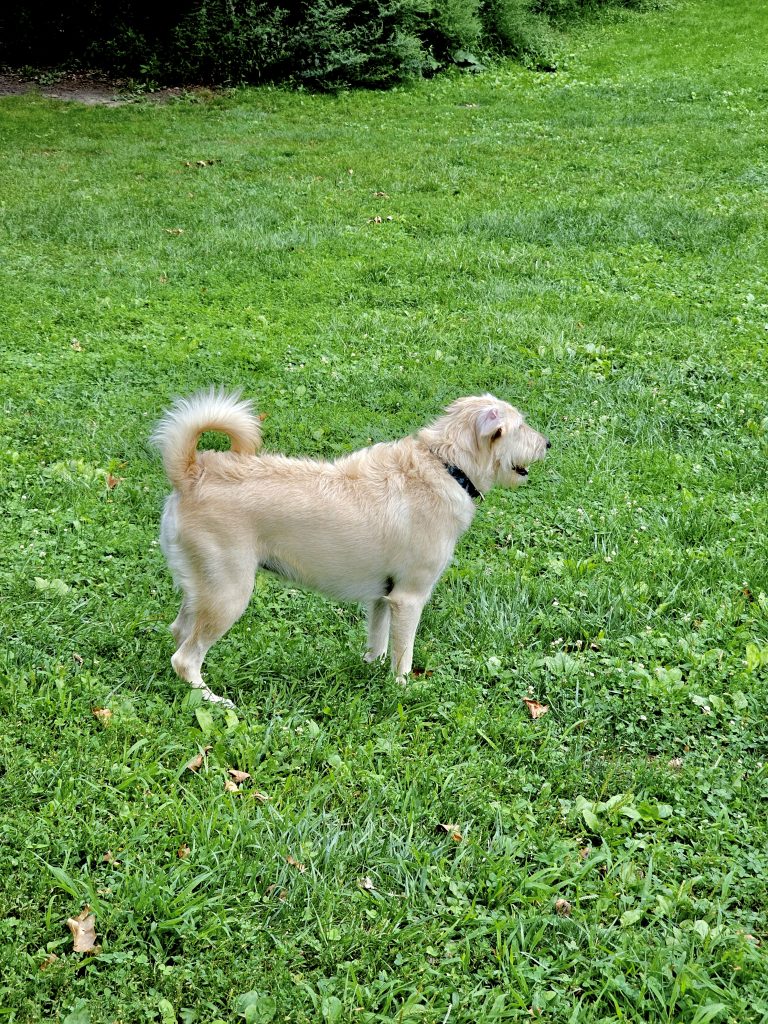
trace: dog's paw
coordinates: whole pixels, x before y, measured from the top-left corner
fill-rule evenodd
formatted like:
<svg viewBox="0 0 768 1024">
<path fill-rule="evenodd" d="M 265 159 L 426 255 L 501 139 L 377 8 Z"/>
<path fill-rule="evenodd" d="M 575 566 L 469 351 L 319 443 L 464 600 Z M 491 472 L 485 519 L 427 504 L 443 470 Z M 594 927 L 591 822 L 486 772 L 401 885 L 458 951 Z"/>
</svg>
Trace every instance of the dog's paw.
<svg viewBox="0 0 768 1024">
<path fill-rule="evenodd" d="M 385 657 L 386 651 L 378 653 L 370 650 L 363 655 L 363 661 L 370 664 L 375 662 L 380 661 Z"/>
<path fill-rule="evenodd" d="M 203 699 L 219 706 L 225 709 L 235 709 L 235 704 L 230 700 L 216 694 L 207 687 L 201 687 Z"/>
<path fill-rule="evenodd" d="M 404 673 L 396 677 L 396 683 L 400 686 L 404 688 L 407 686 L 407 677 Z"/>
</svg>

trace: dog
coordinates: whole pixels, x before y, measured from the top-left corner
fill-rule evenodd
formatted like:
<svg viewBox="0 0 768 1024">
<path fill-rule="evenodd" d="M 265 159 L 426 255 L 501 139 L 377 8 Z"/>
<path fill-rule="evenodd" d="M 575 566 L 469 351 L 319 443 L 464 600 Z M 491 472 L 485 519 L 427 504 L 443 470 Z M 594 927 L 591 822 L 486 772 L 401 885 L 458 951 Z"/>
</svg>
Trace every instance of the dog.
<svg viewBox="0 0 768 1024">
<path fill-rule="evenodd" d="M 456 399 L 433 423 L 398 441 L 376 444 L 330 462 L 260 452 L 262 428 L 250 402 L 233 393 L 213 390 L 175 401 L 151 435 L 174 490 L 165 503 L 159 542 L 183 598 L 180 610 L 170 629 L 178 646 L 171 660 L 175 672 L 212 703 L 235 706 L 206 687 L 201 672 L 206 652 L 239 619 L 249 603 L 258 569 L 343 601 L 361 602 L 367 609 L 367 663 L 384 658 L 391 641 L 391 665 L 398 682 L 404 683 L 412 667 L 414 638 L 424 605 L 452 556 L 457 541 L 473 521 L 476 504 L 494 485 L 512 488 L 526 481 L 529 465 L 544 458 L 550 440 L 529 426 L 517 409 L 489 394 Z M 196 450 L 204 431 L 220 431 L 230 438 L 229 451 Z"/>
</svg>

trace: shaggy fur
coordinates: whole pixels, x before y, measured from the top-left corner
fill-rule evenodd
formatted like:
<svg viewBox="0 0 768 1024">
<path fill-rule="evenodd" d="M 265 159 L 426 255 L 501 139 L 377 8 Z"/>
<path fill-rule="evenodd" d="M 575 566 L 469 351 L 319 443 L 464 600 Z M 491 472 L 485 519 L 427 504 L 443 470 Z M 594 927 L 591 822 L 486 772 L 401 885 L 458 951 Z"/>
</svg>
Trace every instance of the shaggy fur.
<svg viewBox="0 0 768 1024">
<path fill-rule="evenodd" d="M 362 602 L 368 611 L 368 662 L 385 656 L 391 639 L 392 668 L 401 682 L 411 670 L 414 638 L 421 613 L 458 540 L 473 520 L 475 505 L 468 492 L 445 468 L 456 467 L 483 496 L 494 485 L 513 487 L 525 480 L 528 465 L 544 457 L 549 441 L 527 425 L 518 410 L 490 395 L 457 399 L 436 422 L 399 441 L 377 444 L 330 462 L 256 453 L 261 445 L 260 424 L 249 403 L 236 395 L 213 391 L 178 401 L 162 419 L 153 435 L 174 490 L 166 502 L 161 528 L 161 546 L 183 598 L 178 616 L 170 627 L 178 646 L 171 662 L 177 674 L 213 701 L 229 704 L 206 688 L 200 671 L 208 649 L 241 616 L 250 599 L 257 570 L 262 569 L 341 600 Z M 231 440 L 231 451 L 196 451 L 199 435 L 208 430 L 225 432 Z"/>
</svg>

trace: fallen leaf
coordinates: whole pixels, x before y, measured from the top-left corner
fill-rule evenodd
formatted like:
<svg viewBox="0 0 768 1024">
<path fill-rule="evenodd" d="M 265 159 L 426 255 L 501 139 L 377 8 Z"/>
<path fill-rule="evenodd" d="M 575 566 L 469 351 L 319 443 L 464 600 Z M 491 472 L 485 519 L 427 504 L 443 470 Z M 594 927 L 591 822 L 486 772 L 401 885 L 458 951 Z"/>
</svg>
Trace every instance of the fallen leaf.
<svg viewBox="0 0 768 1024">
<path fill-rule="evenodd" d="M 52 951 L 42 962 L 39 967 L 39 971 L 44 971 L 60 958 L 54 953 Z"/>
<path fill-rule="evenodd" d="M 83 347 L 77 338 L 73 338 L 71 342 L 71 348 L 75 351 L 79 352 L 83 351 Z"/>
<path fill-rule="evenodd" d="M 357 885 L 362 889 L 370 892 L 375 891 L 375 887 L 373 882 L 371 878 L 367 876 L 358 879 Z"/>
<path fill-rule="evenodd" d="M 228 769 L 229 776 L 237 783 L 241 783 L 252 778 L 251 777 L 250 773 L 232 768 Z"/>
<path fill-rule="evenodd" d="M 528 709 L 532 719 L 536 719 L 547 713 L 549 710 L 549 706 L 540 703 L 534 699 L 530 698 L 522 698 Z"/>
<path fill-rule="evenodd" d="M 116 487 L 122 482 L 124 478 L 115 475 L 109 472 L 106 477 L 106 482 L 108 489 L 112 490 Z"/>
<path fill-rule="evenodd" d="M 94 954 L 100 951 L 100 947 L 96 944 L 95 915 L 87 905 L 77 918 L 69 918 L 66 923 L 73 935 L 73 951 L 83 953 Z"/>
<path fill-rule="evenodd" d="M 567 899 L 560 898 L 555 901 L 555 910 L 558 915 L 562 917 L 570 917 L 572 910 L 572 905 Z"/>
<path fill-rule="evenodd" d="M 264 892 L 264 897 L 268 897 L 272 895 L 276 891 L 277 887 L 276 883 L 271 883 Z M 287 897 L 287 891 L 284 889 L 280 889 L 276 894 L 281 901 L 285 901 Z"/>
<path fill-rule="evenodd" d="M 268 802 L 271 798 L 266 794 L 257 790 L 253 790 L 250 795 L 260 802 L 264 803 Z"/>
<path fill-rule="evenodd" d="M 368 223 L 382 224 L 382 217 L 378 215 L 375 216 L 371 218 L 368 218 Z"/>
<path fill-rule="evenodd" d="M 111 850 L 107 850 L 102 859 L 103 862 L 112 864 L 116 865 L 120 865 L 121 863 L 114 855 Z"/>
<path fill-rule="evenodd" d="M 269 416 L 269 413 L 265 412 L 260 412 L 257 417 L 260 422 L 264 422 Z"/>
<path fill-rule="evenodd" d="M 580 848 L 579 853 L 580 859 L 585 860 L 591 853 L 592 849 L 589 845 L 584 847 Z"/>
<path fill-rule="evenodd" d="M 240 789 L 238 785 L 235 781 L 231 779 L 227 779 L 224 784 L 224 792 L 240 793 Z"/>
<path fill-rule="evenodd" d="M 184 233 L 184 229 L 176 227 L 177 228 L 170 228 L 164 229 L 166 233 L 177 236 Z"/>
<path fill-rule="evenodd" d="M 449 824 L 439 823 L 436 829 L 437 832 L 443 831 L 449 835 L 454 842 L 458 843 L 462 841 L 463 837 L 458 825 L 454 824 Z"/>
<path fill-rule="evenodd" d="M 109 725 L 113 716 L 113 712 L 109 708 L 96 707 L 92 708 L 92 713 L 96 719 L 100 722 L 101 725 L 105 727 Z"/>
<path fill-rule="evenodd" d="M 179 859 L 183 859 L 190 855 L 191 850 L 189 846 L 185 843 L 180 845 L 177 851 L 177 856 Z"/>
<path fill-rule="evenodd" d="M 209 744 L 203 748 L 197 755 L 189 760 L 184 766 L 185 770 L 196 772 L 202 767 L 206 756 L 211 747 Z"/>
<path fill-rule="evenodd" d="M 77 652 L 73 652 L 72 656 L 74 661 L 80 666 L 83 666 L 84 661 L 83 657 Z"/>
<path fill-rule="evenodd" d="M 161 274 L 158 279 L 159 283 L 163 284 L 167 284 L 168 283 L 168 279 L 167 275 L 163 274 Z"/>
<path fill-rule="evenodd" d="M 744 939 L 756 946 L 761 946 L 761 940 L 755 936 L 749 933 L 744 933 Z"/>
<path fill-rule="evenodd" d="M 376 191 L 372 194 L 376 197 L 381 198 L 390 198 L 388 194 L 386 192 L 382 191 Z"/>
<path fill-rule="evenodd" d="M 683 765 L 683 759 L 680 757 L 672 757 L 668 762 L 668 767 L 676 771 L 681 769 Z"/>
<path fill-rule="evenodd" d="M 433 670 L 415 667 L 411 671 L 412 676 L 417 677 L 430 677 L 434 674 Z"/>
<path fill-rule="evenodd" d="M 305 873 L 307 867 L 302 863 L 298 861 L 289 854 L 285 859 L 287 863 L 291 866 L 296 868 L 300 873 Z"/>
</svg>

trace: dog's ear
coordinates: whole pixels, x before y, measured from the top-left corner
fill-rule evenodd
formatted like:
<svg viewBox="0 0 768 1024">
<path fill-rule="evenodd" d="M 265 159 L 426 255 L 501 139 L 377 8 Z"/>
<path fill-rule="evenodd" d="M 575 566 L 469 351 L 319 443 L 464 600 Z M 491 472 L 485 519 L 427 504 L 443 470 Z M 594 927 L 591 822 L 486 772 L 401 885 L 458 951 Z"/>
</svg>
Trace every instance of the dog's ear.
<svg viewBox="0 0 768 1024">
<path fill-rule="evenodd" d="M 497 406 L 488 406 L 479 413 L 477 418 L 476 425 L 477 433 L 480 438 L 485 438 L 492 434 L 492 440 L 496 440 L 501 434 L 502 430 L 501 419 Z"/>
</svg>

